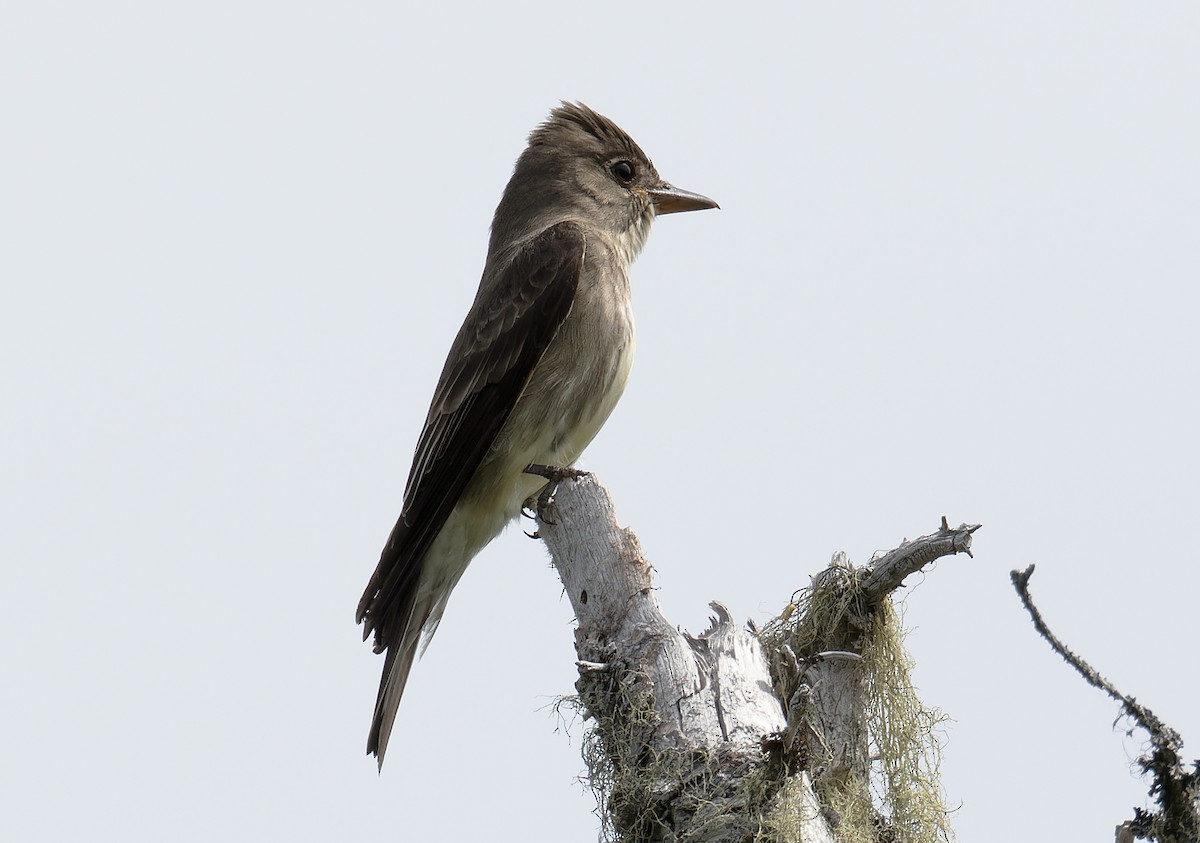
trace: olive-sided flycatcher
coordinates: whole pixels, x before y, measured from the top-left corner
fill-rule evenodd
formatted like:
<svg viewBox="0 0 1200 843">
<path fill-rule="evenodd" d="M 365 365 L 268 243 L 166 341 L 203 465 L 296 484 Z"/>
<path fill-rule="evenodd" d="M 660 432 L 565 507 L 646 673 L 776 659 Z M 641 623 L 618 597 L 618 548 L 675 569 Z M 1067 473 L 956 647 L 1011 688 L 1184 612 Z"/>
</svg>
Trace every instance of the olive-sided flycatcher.
<svg viewBox="0 0 1200 843">
<path fill-rule="evenodd" d="M 494 215 L 486 261 L 478 292 L 446 359 L 415 453 L 400 514 L 358 606 L 357 618 L 364 626 L 364 639 L 374 632 L 374 650 L 386 653 L 367 749 L 382 764 L 398 706 L 415 656 L 434 634 L 453 589 L 469 563 L 547 482 L 524 471 L 531 463 L 564 468 L 574 463 L 607 419 L 623 391 L 634 356 L 634 331 L 627 271 L 644 244 L 656 215 L 718 207 L 711 199 L 666 184 L 640 147 L 616 124 L 581 104 L 563 104 L 532 132 Z"/>
</svg>

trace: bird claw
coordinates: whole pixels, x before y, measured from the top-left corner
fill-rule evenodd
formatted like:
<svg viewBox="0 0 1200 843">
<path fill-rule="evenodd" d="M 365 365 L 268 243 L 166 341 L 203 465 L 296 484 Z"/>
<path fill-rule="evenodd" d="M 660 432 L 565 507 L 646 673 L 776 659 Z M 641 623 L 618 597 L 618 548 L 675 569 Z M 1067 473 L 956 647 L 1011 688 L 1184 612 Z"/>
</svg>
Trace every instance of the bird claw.
<svg viewBox="0 0 1200 843">
<path fill-rule="evenodd" d="M 537 496 L 535 505 L 530 508 L 528 500 L 522 510 L 531 509 L 533 517 L 547 525 L 556 526 L 557 522 L 550 520 L 547 516 L 547 512 L 554 502 L 554 496 L 561 481 L 569 479 L 574 480 L 590 475 L 590 472 L 568 467 L 551 466 L 532 463 L 525 468 L 524 473 L 544 477 L 549 481 Z"/>
</svg>

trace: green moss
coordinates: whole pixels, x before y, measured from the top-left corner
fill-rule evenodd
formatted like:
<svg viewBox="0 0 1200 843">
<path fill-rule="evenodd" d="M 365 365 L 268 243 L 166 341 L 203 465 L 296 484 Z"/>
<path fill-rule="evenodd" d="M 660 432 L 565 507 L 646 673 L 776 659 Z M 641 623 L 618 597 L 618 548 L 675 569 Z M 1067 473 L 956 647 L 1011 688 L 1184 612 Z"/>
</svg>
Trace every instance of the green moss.
<svg viewBox="0 0 1200 843">
<path fill-rule="evenodd" d="M 767 624 L 760 636 L 769 655 L 773 680 L 782 700 L 791 701 L 802 684 L 805 660 L 829 650 L 851 651 L 861 656 L 857 667 L 865 684 L 863 717 L 870 748 L 870 765 L 865 777 L 846 770 L 831 771 L 814 782 L 820 803 L 840 816 L 839 836 L 850 843 L 896 840 L 908 843 L 946 843 L 953 839 L 939 782 L 940 744 L 937 731 L 946 716 L 922 703 L 911 681 L 913 662 L 904 648 L 904 631 L 891 599 L 869 607 L 860 586 L 870 570 L 841 562 L 836 562 L 814 579 L 814 585 L 797 593 L 780 617 Z M 790 741 L 801 723 L 793 716 Z M 811 759 L 818 768 L 821 759 Z"/>
<path fill-rule="evenodd" d="M 588 783 L 596 798 L 602 840 L 623 843 L 685 840 L 678 830 L 714 832 L 728 827 L 728 836 L 710 838 L 762 843 L 794 842 L 813 808 L 805 798 L 802 771 L 811 766 L 820 772 L 813 784 L 821 809 L 843 843 L 949 843 L 953 838 L 937 778 L 940 752 L 937 730 L 945 717 L 921 703 L 911 682 L 912 663 L 903 646 L 903 631 L 892 601 L 869 607 L 860 587 L 868 569 L 836 563 L 816 578 L 813 586 L 797 593 L 788 608 L 760 632 L 780 699 L 791 702 L 802 685 L 805 659 L 829 650 L 855 651 L 865 688 L 863 716 L 872 758 L 865 776 L 846 769 L 822 771 L 819 759 L 806 759 L 798 752 L 795 732 L 801 724 L 793 721 L 788 734 L 770 737 L 762 749 L 724 745 L 691 752 L 654 753 L 649 749 L 658 721 L 646 675 L 610 660 L 610 669 L 582 675 L 575 703 L 592 724 L 582 744 Z"/>
</svg>

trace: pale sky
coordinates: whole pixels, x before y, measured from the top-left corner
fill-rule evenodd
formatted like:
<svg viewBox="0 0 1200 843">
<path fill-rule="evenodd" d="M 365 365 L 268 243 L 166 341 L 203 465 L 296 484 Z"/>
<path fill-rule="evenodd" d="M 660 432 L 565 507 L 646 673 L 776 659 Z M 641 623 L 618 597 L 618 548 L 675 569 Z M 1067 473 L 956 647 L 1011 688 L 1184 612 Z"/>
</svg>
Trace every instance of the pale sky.
<svg viewBox="0 0 1200 843">
<path fill-rule="evenodd" d="M 1183 734 L 1187 757 L 1200 757 L 1200 683 L 1194 668 L 1200 571 L 1193 548 L 1200 468 L 1200 295 L 1200 7 L 1193 3 L 629 4 L 64 3 L 8 4 L 0 14 L 0 390 L 0 701 L 0 837 L 7 841 L 591 841 L 599 826 L 580 784 L 582 723 L 561 729 L 550 704 L 574 687 L 571 611 L 541 546 L 511 528 L 473 563 L 454 595 L 436 640 L 411 677 L 382 776 L 363 753 L 381 662 L 361 641 L 353 610 L 398 512 L 410 459 L 441 363 L 480 278 L 491 214 L 527 134 L 560 99 L 583 100 L 627 129 L 673 183 L 717 198 L 723 210 L 660 219 L 633 274 L 640 346 L 628 393 L 582 462 L 606 484 L 658 572 L 659 598 L 672 621 L 699 631 L 715 598 L 743 619 L 766 620 L 839 549 L 859 562 L 939 523 L 982 522 L 974 559 L 950 558 L 911 580 L 903 605 L 922 697 L 948 714 L 943 782 L 962 841 L 1102 840 L 1146 798 L 1116 706 L 1074 676 L 1035 634 L 1008 582 L 1008 570 L 1038 563 L 1032 589 L 1052 627 L 1091 663 Z"/>
</svg>

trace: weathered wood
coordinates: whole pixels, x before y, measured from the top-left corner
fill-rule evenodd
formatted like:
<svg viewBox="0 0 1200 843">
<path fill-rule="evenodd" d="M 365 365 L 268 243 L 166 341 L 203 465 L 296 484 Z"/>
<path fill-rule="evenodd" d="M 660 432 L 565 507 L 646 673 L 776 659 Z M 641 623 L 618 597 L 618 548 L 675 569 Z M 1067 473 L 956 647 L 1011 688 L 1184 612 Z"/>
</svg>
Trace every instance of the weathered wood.
<svg viewBox="0 0 1200 843">
<path fill-rule="evenodd" d="M 538 517 L 538 534 L 544 539 L 575 613 L 579 703 L 595 726 L 590 772 L 615 836 L 628 841 L 667 840 L 714 843 L 759 840 L 834 843 L 839 816 L 819 804 L 808 770 L 845 767 L 864 777 L 868 766 L 862 675 L 856 663 L 860 616 L 872 600 L 885 600 L 909 572 L 946 553 L 969 551 L 971 526 L 941 532 L 903 545 L 867 570 L 833 566 L 822 574 L 848 570 L 874 578 L 839 629 L 818 653 L 790 654 L 796 679 L 782 701 L 758 633 L 738 626 L 725 606 L 714 602 L 710 627 L 697 636 L 681 632 L 663 616 L 655 596 L 652 571 L 634 534 L 618 524 L 611 496 L 592 476 L 561 482 Z"/>
<path fill-rule="evenodd" d="M 950 528 L 947 519 L 943 516 L 939 530 L 935 533 L 910 541 L 905 541 L 897 548 L 873 559 L 871 563 L 871 572 L 862 585 L 867 601 L 875 603 L 888 598 L 893 591 L 900 586 L 905 578 L 938 558 L 959 553 L 971 556 L 972 535 L 980 528 L 979 524 L 962 524 L 956 528 Z"/>
<path fill-rule="evenodd" d="M 783 710 L 772 693 L 767 664 L 756 636 L 736 627 L 724 606 L 711 604 L 717 615 L 706 632 L 696 637 L 682 633 L 663 616 L 655 596 L 651 569 L 634 534 L 618 524 L 611 496 L 590 476 L 560 486 L 553 500 L 550 521 L 540 520 L 538 533 L 546 542 L 577 619 L 576 645 L 584 677 L 612 667 L 610 661 L 615 655 L 642 668 L 655 691 L 658 722 L 651 743 L 655 750 L 706 747 L 728 740 L 747 741 L 784 728 Z"/>
<path fill-rule="evenodd" d="M 652 570 L 632 532 L 619 526 L 610 495 L 593 477 L 562 483 L 538 525 L 577 617 L 576 644 L 580 673 L 577 685 L 586 713 L 594 719 L 615 770 L 615 830 L 626 838 L 716 841 L 750 840 L 759 829 L 761 815 L 775 811 L 796 814 L 797 841 L 834 841 L 806 777 L 800 774 L 788 787 L 759 792 L 753 786 L 770 759 L 761 746 L 765 736 L 781 732 L 785 726 L 784 710 L 773 693 L 768 665 L 756 636 L 736 625 L 725 606 L 711 604 L 715 614 L 709 628 L 696 637 L 679 631 L 661 614 L 652 585 Z M 636 709 L 646 703 L 653 715 L 643 718 Z"/>
</svg>

